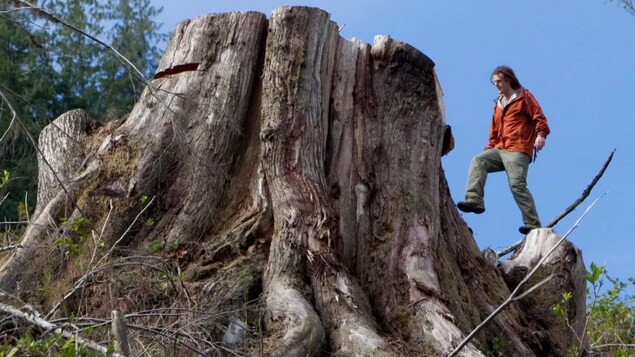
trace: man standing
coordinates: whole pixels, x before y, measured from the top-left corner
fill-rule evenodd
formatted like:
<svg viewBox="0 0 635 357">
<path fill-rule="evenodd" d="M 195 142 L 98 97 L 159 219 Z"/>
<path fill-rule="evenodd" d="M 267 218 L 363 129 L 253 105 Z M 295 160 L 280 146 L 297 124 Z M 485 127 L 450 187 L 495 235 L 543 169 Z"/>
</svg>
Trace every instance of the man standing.
<svg viewBox="0 0 635 357">
<path fill-rule="evenodd" d="M 498 90 L 499 95 L 495 100 L 494 109 L 489 131 L 489 141 L 485 147 L 485 151 L 475 156 L 471 162 L 465 192 L 465 200 L 457 203 L 458 208 L 464 212 L 472 212 L 478 214 L 485 212 L 483 197 L 487 174 L 493 172 L 506 171 L 510 188 L 514 198 L 521 212 L 524 225 L 518 229 L 522 234 L 526 234 L 533 229 L 541 227 L 534 200 L 526 185 L 528 166 L 532 159 L 532 155 L 543 148 L 546 142 L 546 138 L 550 131 L 545 117 L 538 103 L 531 93 L 522 87 L 512 69 L 506 66 L 498 66 L 492 73 L 491 80 Z"/>
</svg>

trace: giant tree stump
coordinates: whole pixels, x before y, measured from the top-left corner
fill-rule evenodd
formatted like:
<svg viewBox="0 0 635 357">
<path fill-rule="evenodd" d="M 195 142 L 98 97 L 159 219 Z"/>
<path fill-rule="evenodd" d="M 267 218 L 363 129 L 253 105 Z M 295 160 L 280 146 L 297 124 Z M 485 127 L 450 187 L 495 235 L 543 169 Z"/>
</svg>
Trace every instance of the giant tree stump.
<svg viewBox="0 0 635 357">
<path fill-rule="evenodd" d="M 104 255 L 87 280 L 86 258 L 51 263 L 60 279 L 59 289 L 68 292 L 57 315 L 66 309 L 108 317 L 112 309 L 122 311 L 169 305 L 213 312 L 238 311 L 251 299 L 261 300 L 264 345 L 245 343 L 246 353 L 285 356 L 345 355 L 350 356 L 446 355 L 511 293 L 499 271 L 484 260 L 450 196 L 440 161 L 447 135 L 441 91 L 433 61 L 413 47 L 386 36 L 376 36 L 373 45 L 342 39 L 327 13 L 316 8 L 286 7 L 275 10 L 269 20 L 255 12 L 215 14 L 184 21 L 176 27 L 153 80 L 126 119 L 106 125 L 83 141 L 85 165 L 76 170 L 93 172 L 72 190 L 57 190 L 57 195 L 71 195 L 78 206 L 74 214 L 84 216 L 105 246 L 93 245 L 93 256 Z M 534 324 L 523 307 L 513 305 L 492 322 L 461 353 L 466 356 L 481 356 L 495 351 L 511 356 L 544 355 L 540 336 L 572 336 L 559 325 Z M 148 262 L 135 271 L 120 262 L 147 258 L 153 254 L 182 273 L 182 281 L 166 293 L 170 302 L 162 302 L 147 292 L 131 298 L 131 286 L 98 276 L 137 277 L 140 286 L 150 279 Z M 164 317 L 189 332 L 163 344 L 166 354 L 201 353 L 186 337 L 223 335 L 213 318 Z M 37 203 L 42 225 L 60 221 L 61 212 L 44 209 L 54 196 L 46 193 Z M 15 289 L 18 264 L 10 259 L 1 272 L 2 289 Z M 21 282 L 25 298 L 37 299 L 45 307 L 55 303 L 28 291 L 38 285 L 37 277 Z M 89 282 L 79 299 L 72 298 L 76 281 Z M 549 312 L 549 302 L 537 298 L 531 303 L 535 310 Z M 39 230 L 38 242 L 51 242 L 57 233 Z M 53 179 L 41 179 L 41 191 L 56 188 Z M 58 153 L 42 144 L 51 161 L 61 159 Z M 258 326 L 261 316 L 246 313 L 249 324 Z M 106 302 L 98 298 L 105 289 L 113 297 Z M 59 175 L 70 188 L 69 174 Z M 570 268 L 581 270 L 580 259 Z"/>
</svg>

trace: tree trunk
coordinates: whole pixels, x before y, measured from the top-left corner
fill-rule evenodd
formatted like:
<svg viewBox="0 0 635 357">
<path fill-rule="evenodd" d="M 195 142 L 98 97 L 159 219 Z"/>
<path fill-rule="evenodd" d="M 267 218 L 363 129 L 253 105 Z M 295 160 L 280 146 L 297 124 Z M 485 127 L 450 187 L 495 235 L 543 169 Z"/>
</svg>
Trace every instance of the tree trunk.
<svg viewBox="0 0 635 357">
<path fill-rule="evenodd" d="M 207 15 L 183 22 L 176 27 L 154 78 L 127 119 L 108 124 L 84 140 L 84 147 L 72 150 L 86 154 L 84 167 L 72 166 L 76 172 L 99 166 L 98 174 L 73 186 L 79 213 L 92 222 L 92 253 L 71 258 L 57 267 L 58 289 L 65 292 L 62 310 L 107 317 L 113 309 L 130 315 L 141 309 L 183 309 L 194 313 L 168 315 L 145 322 L 180 327 L 173 337 L 159 340 L 165 354 L 201 353 L 210 355 L 225 348 L 214 344 L 230 324 L 252 326 L 250 339 L 236 349 L 248 355 L 313 356 L 328 354 L 340 356 L 446 355 L 511 293 L 501 272 L 483 259 L 474 240 L 453 204 L 440 162 L 448 136 L 439 81 L 432 61 L 413 47 L 385 36 L 377 36 L 373 45 L 342 39 L 328 14 L 316 8 L 286 7 L 273 11 L 268 22 L 262 14 L 250 12 Z M 553 339 L 574 343 L 572 333 L 562 324 L 548 324 L 551 300 L 535 297 L 530 314 L 523 304 L 510 306 L 468 344 L 461 355 L 480 356 L 500 353 L 511 356 L 564 355 Z M 557 267 L 563 272 L 570 267 L 572 278 L 549 289 L 574 289 L 580 295 L 581 258 Z M 60 293 L 39 295 L 33 291 L 28 296 L 47 308 L 60 301 Z M 10 289 L 16 285 L 15 264 L 0 274 L 1 289 Z M 132 355 L 139 353 L 151 336 L 130 336 Z M 157 291 L 158 271 L 176 272 L 163 291 Z M 56 199 L 44 194 L 38 196 L 38 213 Z M 584 300 L 575 300 L 576 329 L 584 310 Z M 36 290 L 46 273 L 41 272 L 24 285 Z M 58 183 L 41 177 L 39 190 L 46 192 Z M 54 241 L 56 232 L 41 233 L 41 241 Z M 524 250 L 524 255 L 539 256 L 544 250 Z M 56 210 L 47 215 L 54 220 L 63 214 Z M 165 264 L 148 264 L 151 255 Z M 110 303 L 98 300 L 107 290 Z M 74 176 L 66 169 L 62 181 Z"/>
</svg>

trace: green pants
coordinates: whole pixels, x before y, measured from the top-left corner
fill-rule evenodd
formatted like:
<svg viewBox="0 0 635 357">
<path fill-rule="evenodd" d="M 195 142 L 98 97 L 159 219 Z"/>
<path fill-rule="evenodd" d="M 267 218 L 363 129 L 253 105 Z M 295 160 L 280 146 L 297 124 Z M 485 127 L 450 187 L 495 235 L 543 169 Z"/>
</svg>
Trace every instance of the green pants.
<svg viewBox="0 0 635 357">
<path fill-rule="evenodd" d="M 541 225 L 533 198 L 526 185 L 528 166 L 531 160 L 529 156 L 523 153 L 517 152 L 512 152 L 499 149 L 489 149 L 479 154 L 472 159 L 470 166 L 465 192 L 465 198 L 467 202 L 474 203 L 484 207 L 483 197 L 487 174 L 491 172 L 495 172 L 506 171 L 511 192 L 522 214 L 522 218 L 525 226 L 534 227 L 541 227 Z"/>
</svg>

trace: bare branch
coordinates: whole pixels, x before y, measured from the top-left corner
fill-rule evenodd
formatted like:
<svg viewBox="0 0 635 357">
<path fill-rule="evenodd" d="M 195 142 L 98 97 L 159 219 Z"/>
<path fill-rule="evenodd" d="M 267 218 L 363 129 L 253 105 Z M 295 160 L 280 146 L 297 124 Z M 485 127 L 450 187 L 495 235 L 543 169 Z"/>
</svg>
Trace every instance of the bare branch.
<svg viewBox="0 0 635 357">
<path fill-rule="evenodd" d="M 18 244 L 19 245 L 14 245 L 2 247 L 0 247 L 0 252 L 3 252 L 17 249 L 22 248 L 22 246 Z"/>
<path fill-rule="evenodd" d="M 523 238 L 516 242 L 510 246 L 498 252 L 497 253 L 498 258 L 499 258 L 508 254 L 514 251 L 523 243 L 524 239 L 524 236 Z"/>
<path fill-rule="evenodd" d="M 112 246 L 108 252 L 103 256 L 97 264 L 98 265 L 102 263 L 105 259 L 109 258 L 112 254 L 112 253 L 117 246 L 124 238 L 136 223 L 139 218 L 148 208 L 154 201 L 156 197 L 155 195 L 140 212 L 139 212 L 131 223 L 126 230 L 121 236 Z"/>
<path fill-rule="evenodd" d="M 537 285 L 531 288 L 521 295 L 517 297 L 516 296 L 519 292 L 521 288 L 535 273 L 542 265 L 551 254 L 579 225 L 581 221 L 591 209 L 604 195 L 602 195 L 591 204 L 569 230 L 538 262 L 530 272 L 526 274 L 526 275 L 506 300 L 479 325 L 457 346 L 455 350 L 448 355 L 448 357 L 456 356 L 483 327 L 496 316 L 506 307 L 513 302 L 525 296 L 536 289 L 536 287 L 542 285 L 551 278 L 551 276 L 537 284 Z"/>
<path fill-rule="evenodd" d="M 52 331 L 63 336 L 65 339 L 72 339 L 84 345 L 90 349 L 105 355 L 121 357 L 123 355 L 116 353 L 110 354 L 107 348 L 100 345 L 96 342 L 79 336 L 75 333 L 67 331 L 56 325 L 42 318 L 37 314 L 24 312 L 12 306 L 0 303 L 0 310 L 31 325 L 32 325 L 47 331 Z"/>
<path fill-rule="evenodd" d="M 31 8 L 27 7 L 15 7 L 17 8 L 6 10 L 4 10 L 0 11 L 0 14 L 4 15 L 5 14 L 9 14 L 15 12 L 17 12 L 23 10 L 28 10 Z"/>
<path fill-rule="evenodd" d="M 610 348 L 620 347 L 635 348 L 635 344 L 619 344 L 613 343 L 615 344 L 606 344 L 594 346 L 595 349 Z"/>
<path fill-rule="evenodd" d="M 581 341 L 580 338 L 576 335 L 581 347 L 579 352 L 578 357 L 581 357 L 583 353 L 586 349 L 585 343 L 586 341 L 587 335 L 585 332 L 587 331 L 590 320 L 591 313 L 595 310 L 598 298 L 598 290 L 594 289 L 593 297 L 592 301 L 591 306 L 586 315 L 584 327 L 582 330 L 583 331 L 583 335 Z M 594 287 L 596 286 L 594 283 Z M 569 324 L 568 322 L 567 320 L 567 324 Z"/>
<path fill-rule="evenodd" d="M 2 221 L 4 222 L 0 222 L 0 225 L 14 225 L 29 224 L 32 222 L 28 221 Z"/>
<path fill-rule="evenodd" d="M 609 156 L 597 175 L 594 178 L 584 191 L 583 191 L 581 196 L 562 212 L 545 225 L 545 228 L 550 228 L 554 227 L 557 223 L 571 212 L 588 197 L 592 189 L 602 176 L 612 160 L 615 150 L 615 148 Z"/>
<path fill-rule="evenodd" d="M 28 192 L 29 191 L 25 192 L 24 202 L 25 208 L 26 221 L 30 221 L 30 219 L 28 211 L 29 211 L 28 206 Z"/>
<path fill-rule="evenodd" d="M 2 204 L 6 199 L 9 195 L 11 193 L 7 193 L 0 201 L 0 207 Z"/>
</svg>

